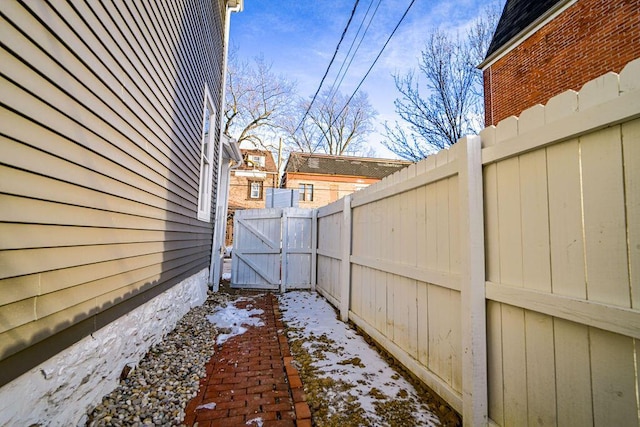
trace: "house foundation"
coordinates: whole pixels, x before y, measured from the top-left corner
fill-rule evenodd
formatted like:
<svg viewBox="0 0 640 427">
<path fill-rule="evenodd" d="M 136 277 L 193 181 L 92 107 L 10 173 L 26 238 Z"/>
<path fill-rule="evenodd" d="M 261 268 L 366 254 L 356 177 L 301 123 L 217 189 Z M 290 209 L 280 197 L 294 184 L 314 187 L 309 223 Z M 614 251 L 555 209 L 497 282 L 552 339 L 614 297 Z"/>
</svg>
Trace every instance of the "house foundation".
<svg viewBox="0 0 640 427">
<path fill-rule="evenodd" d="M 0 388 L 0 425 L 27 425 L 38 424 L 50 426 L 82 425 L 88 409 L 99 403 L 102 397 L 114 389 L 125 366 L 135 367 L 153 345 L 159 342 L 174 329 L 177 323 L 191 308 L 203 304 L 207 297 L 208 269 L 203 269 L 89 336 L 83 339 Z"/>
</svg>

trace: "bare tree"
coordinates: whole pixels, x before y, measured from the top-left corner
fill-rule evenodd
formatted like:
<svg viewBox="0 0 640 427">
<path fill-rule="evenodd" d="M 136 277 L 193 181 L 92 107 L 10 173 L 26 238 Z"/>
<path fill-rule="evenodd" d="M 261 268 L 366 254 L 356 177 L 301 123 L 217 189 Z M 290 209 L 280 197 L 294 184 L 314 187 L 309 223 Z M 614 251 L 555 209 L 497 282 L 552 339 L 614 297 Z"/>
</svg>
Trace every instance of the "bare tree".
<svg viewBox="0 0 640 427">
<path fill-rule="evenodd" d="M 310 101 L 303 101 L 298 106 L 298 114 L 289 123 L 289 144 L 293 149 L 308 152 L 321 152 L 332 155 L 355 154 L 360 154 L 368 150 L 365 144 L 366 136 L 373 131 L 373 121 L 377 113 L 370 104 L 367 93 L 359 92 L 349 101 L 345 95 L 338 93 L 332 96 L 329 91 L 325 91 L 317 98 L 301 124 L 300 121 L 309 106 Z"/>
<path fill-rule="evenodd" d="M 241 62 L 238 58 L 237 51 L 233 50 L 230 54 L 227 70 L 228 74 L 226 86 L 226 99 L 224 131 L 228 134 L 236 138 L 238 142 L 251 142 L 256 148 L 265 149 L 272 149 L 271 144 L 264 139 L 275 140 L 267 136 L 276 133 L 282 128 L 285 118 L 289 116 L 294 105 L 296 97 L 295 93 L 296 83 L 288 80 L 283 76 L 274 74 L 271 69 L 271 65 L 261 55 L 250 61 Z"/>
<path fill-rule="evenodd" d="M 483 15 L 476 19 L 464 38 L 457 35 L 451 35 L 438 28 L 429 34 L 428 41 L 421 55 L 418 66 L 419 74 L 411 71 L 402 76 L 394 75 L 395 85 L 402 96 L 394 101 L 396 112 L 405 123 L 385 124 L 386 139 L 382 141 L 383 145 L 402 158 L 415 161 L 419 160 L 453 144 L 466 134 L 477 133 L 482 127 L 484 114 L 482 73 L 475 67 L 482 61 L 490 43 L 499 16 L 497 3 L 483 10 Z M 423 88 L 426 88 L 427 97 L 423 97 Z"/>
</svg>

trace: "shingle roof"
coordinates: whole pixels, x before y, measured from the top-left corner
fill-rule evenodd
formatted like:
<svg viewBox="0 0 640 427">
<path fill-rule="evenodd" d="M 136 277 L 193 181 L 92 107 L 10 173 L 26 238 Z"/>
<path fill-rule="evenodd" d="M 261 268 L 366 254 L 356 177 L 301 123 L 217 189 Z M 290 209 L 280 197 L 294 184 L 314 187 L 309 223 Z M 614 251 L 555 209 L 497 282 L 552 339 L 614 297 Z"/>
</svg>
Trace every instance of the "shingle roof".
<svg viewBox="0 0 640 427">
<path fill-rule="evenodd" d="M 487 58 L 496 51 L 511 40 L 515 36 L 543 15 L 555 5 L 564 0 L 507 0 L 492 40 L 486 55 Z"/>
<path fill-rule="evenodd" d="M 337 156 L 303 153 L 291 153 L 285 168 L 285 172 L 311 173 L 316 174 L 354 176 L 381 179 L 411 164 L 413 162 L 388 159 L 368 158 L 348 156 Z"/>
</svg>

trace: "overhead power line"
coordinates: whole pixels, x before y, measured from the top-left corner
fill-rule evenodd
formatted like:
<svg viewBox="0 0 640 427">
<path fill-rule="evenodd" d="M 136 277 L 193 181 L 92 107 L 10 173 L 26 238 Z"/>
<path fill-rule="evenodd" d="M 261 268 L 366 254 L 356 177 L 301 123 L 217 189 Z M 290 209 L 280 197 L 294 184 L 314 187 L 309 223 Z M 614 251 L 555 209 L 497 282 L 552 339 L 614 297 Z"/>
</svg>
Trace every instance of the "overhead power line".
<svg viewBox="0 0 640 427">
<path fill-rule="evenodd" d="M 369 17 L 369 21 L 364 30 L 354 51 L 354 46 L 372 8 L 374 0 L 371 1 L 362 20 L 347 52 L 340 68 L 329 91 L 328 102 L 330 104 L 337 93 L 362 43 L 377 12 L 382 0 L 379 0 L 371 16 Z M 353 49 L 353 55 L 351 53 Z M 348 64 L 347 59 L 349 59 Z"/>
<path fill-rule="evenodd" d="M 322 78 L 317 90 L 312 98 L 312 100 L 305 112 L 300 122 L 293 133 L 295 134 L 299 129 L 303 123 L 307 116 L 321 89 L 325 79 L 328 74 L 333 63 L 336 57 L 339 50 L 341 44 L 346 34 L 355 14 L 357 7 L 359 3 L 359 0 L 356 0 L 355 2 L 348 21 L 343 31 L 340 39 L 336 47 L 335 51 L 325 72 Z"/>
<path fill-rule="evenodd" d="M 367 71 L 343 107 L 329 126 L 332 127 L 347 107 L 357 93 L 361 86 L 364 82 L 382 54 L 390 41 L 405 18 L 416 0 L 412 0 L 397 24 L 382 47 L 380 51 Z"/>
</svg>

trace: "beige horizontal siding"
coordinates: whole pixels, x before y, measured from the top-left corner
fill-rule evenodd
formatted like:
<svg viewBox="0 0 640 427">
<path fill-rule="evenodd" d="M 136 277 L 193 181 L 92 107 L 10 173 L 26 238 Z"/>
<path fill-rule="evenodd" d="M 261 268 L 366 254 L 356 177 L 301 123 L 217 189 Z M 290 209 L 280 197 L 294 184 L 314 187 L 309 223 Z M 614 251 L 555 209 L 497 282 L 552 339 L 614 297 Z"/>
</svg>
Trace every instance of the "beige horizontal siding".
<svg viewBox="0 0 640 427">
<path fill-rule="evenodd" d="M 106 193 L 153 206 L 171 208 L 166 202 L 171 195 L 160 191 L 156 194 L 146 192 L 138 186 L 129 185 L 109 176 L 96 174 L 93 170 L 79 166 L 60 158 L 51 156 L 27 146 L 5 138 L 0 137 L 0 149 L 3 153 L 3 159 L 17 168 L 61 181 L 91 188 L 101 193 Z M 176 198 L 172 202 L 174 211 L 187 215 L 192 213 L 183 205 L 194 204 L 197 199 L 192 199 L 190 204 L 187 200 Z"/>
<path fill-rule="evenodd" d="M 35 342 L 72 324 L 96 314 L 154 286 L 159 283 L 185 272 L 194 273 L 205 266 L 200 262 L 196 261 L 149 276 L 124 286 L 118 287 L 103 294 L 97 294 L 97 291 L 92 292 L 91 287 L 83 286 L 35 298 L 27 301 L 33 301 L 33 307 L 34 314 L 30 321 L 0 334 L 1 357 L 7 357 L 27 347 L 28 343 Z M 3 319 L 3 323 L 10 318 Z"/>
<path fill-rule="evenodd" d="M 191 218 L 181 215 L 166 215 L 166 211 L 156 208 L 159 218 L 134 215 L 102 210 L 94 208 L 77 206 L 4 194 L 0 194 L 0 215 L 6 222 L 17 222 L 41 224 L 50 224 L 132 229 L 180 232 L 192 232 L 208 233 L 209 229 L 198 221 L 189 221 Z"/>
<path fill-rule="evenodd" d="M 214 133 L 218 134 L 225 8 L 223 0 L 156 3 L 115 0 L 111 2 L 0 2 L 0 373 L 0 385 L 184 279 L 210 265 L 213 224 L 197 220 L 197 212 L 204 88 L 207 83 L 217 110 Z M 215 176 L 219 148 L 217 143 L 213 168 Z"/>
<path fill-rule="evenodd" d="M 35 18 L 42 20 L 51 32 L 63 37 L 63 41 L 54 41 L 45 33 L 37 33 L 31 37 L 38 45 L 32 43 L 33 49 L 20 49 L 19 56 L 38 55 L 44 61 L 52 61 L 39 49 L 56 47 L 60 48 L 54 58 L 59 65 L 47 64 L 55 69 L 64 69 L 71 75 L 69 80 L 56 79 L 55 83 L 64 89 L 79 88 L 76 80 L 90 90 L 92 95 L 103 100 L 106 105 L 91 103 L 91 108 L 100 108 L 104 112 L 111 109 L 115 115 L 119 111 L 111 96 L 117 95 L 118 100 L 125 108 L 133 110 L 137 115 L 125 117 L 134 126 L 143 123 L 142 131 L 146 128 L 159 134 L 158 122 L 160 117 L 164 117 L 166 136 L 174 135 L 172 128 L 173 118 L 179 110 L 170 111 L 174 102 L 171 93 L 165 90 L 164 97 L 157 83 L 155 68 L 149 66 L 149 59 L 140 52 L 132 50 L 130 45 L 136 46 L 137 40 L 131 38 L 125 39 L 121 32 L 127 32 L 128 23 L 118 20 L 114 23 L 119 26 L 119 31 L 112 31 L 108 26 L 114 24 L 111 16 L 105 13 L 100 4 L 91 4 L 92 9 L 79 3 L 73 6 L 83 13 L 81 18 L 67 5 L 56 5 L 56 10 L 63 15 L 62 19 L 42 6 L 28 5 L 35 16 L 25 15 L 19 11 L 9 14 L 9 18 L 16 26 L 37 28 L 41 25 Z M 154 144 L 165 156 L 170 157 L 171 147 L 167 144 Z M 157 112 L 163 105 L 167 111 L 164 115 L 148 115 L 144 112 Z M 198 128 L 192 126 L 193 137 L 199 137 Z M 90 29 L 83 20 L 90 21 L 95 13 Z M 126 70 L 125 74 L 113 72 L 120 69 Z M 108 123 L 117 122 L 113 117 L 109 117 Z M 197 170 L 197 163 L 192 163 L 193 171 Z M 99 40 L 92 32 L 101 33 Z M 71 28 L 83 36 L 79 38 Z M 81 54 L 81 61 L 73 55 Z M 107 87 L 101 81 L 111 82 Z"/>
<path fill-rule="evenodd" d="M 20 195 L 34 199 L 44 200 L 95 209 L 99 209 L 111 212 L 116 212 L 163 220 L 172 220 L 178 222 L 183 222 L 204 225 L 195 220 L 195 209 L 181 209 L 170 201 L 160 199 L 158 206 L 152 206 L 130 199 L 114 196 L 61 181 L 53 180 L 44 176 L 0 165 L 0 192 L 12 195 Z M 172 207 L 174 211 L 180 211 L 184 214 L 169 211 Z"/>
<path fill-rule="evenodd" d="M 0 250 L 27 249 L 45 247 L 61 247 L 116 244 L 161 242 L 168 241 L 191 240 L 195 241 L 200 240 L 207 241 L 209 234 L 203 233 L 161 232 L 163 231 L 108 228 L 77 227 L 31 224 L 9 223 L 0 223 L 0 233 L 3 237 L 0 243 Z"/>
<path fill-rule="evenodd" d="M 153 136 L 149 134 L 139 134 L 136 129 L 123 123 L 121 129 L 115 129 L 100 120 L 109 114 L 105 111 L 99 111 L 95 113 L 85 109 L 79 108 L 54 86 L 50 85 L 43 79 L 39 79 L 37 74 L 31 73 L 21 67 L 16 68 L 20 68 L 13 73 L 17 76 L 24 76 L 24 84 L 34 86 L 36 92 L 52 93 L 50 100 L 53 104 L 45 104 L 30 91 L 12 81 L 1 77 L 0 82 L 1 96 L 0 101 L 12 103 L 11 107 L 24 116 L 33 115 L 41 126 L 45 126 L 67 138 L 81 144 L 91 140 L 98 139 L 92 148 L 101 151 L 105 141 L 121 141 L 124 135 L 128 138 L 135 137 L 137 147 L 131 147 L 122 141 L 119 148 L 130 155 L 135 155 L 139 162 L 147 163 L 156 170 L 164 172 L 164 178 L 168 179 L 170 171 L 182 171 L 176 168 L 172 169 L 171 159 L 163 154 L 158 152 L 153 145 L 148 143 Z M 197 181 L 189 180 L 184 173 L 177 173 L 176 184 L 190 192 L 197 185 Z M 8 129 L 7 135 L 18 138 L 22 136 L 25 142 L 31 142 L 30 133 L 25 135 L 24 128 L 17 127 Z M 0 58 L 6 63 L 11 63 L 10 56 L 0 49 Z M 29 129 L 36 124 L 24 121 L 25 128 Z M 118 117 L 106 117 L 114 120 Z M 42 83 L 38 88 L 37 83 Z"/>
<path fill-rule="evenodd" d="M 162 253 L 166 251 L 185 248 L 192 246 L 205 246 L 210 244 L 209 240 L 198 241 L 194 240 L 176 241 L 141 243 L 60 247 L 0 251 L 0 278 L 10 277 L 75 266 L 153 253 Z M 39 261 L 34 263 L 34 259 Z"/>
<path fill-rule="evenodd" d="M 158 278 L 161 273 L 177 268 L 186 268 L 201 264 L 203 261 L 198 253 L 192 255 L 171 260 L 165 262 L 127 271 L 75 286 L 47 293 L 7 305 L 9 315 L 0 327 L 0 333 L 7 331 L 35 320 L 49 316 L 68 307 L 96 298 L 101 299 L 105 305 L 109 303 L 107 296 L 111 296 L 125 288 L 129 288 L 133 284 L 138 284 L 138 287 L 147 283 L 151 283 Z M 122 277 L 126 277 L 128 285 L 124 287 Z M 22 310 L 28 305 L 29 310 Z"/>
<path fill-rule="evenodd" d="M 206 247 L 193 245 L 186 248 L 137 256 L 131 256 L 124 258 L 64 268 L 3 279 L 0 279 L 0 288 L 4 289 L 0 297 L 0 306 L 28 298 L 53 292 L 106 278 L 116 277 L 120 274 L 134 270 L 151 266 L 176 259 L 187 257 L 202 253 Z"/>
<path fill-rule="evenodd" d="M 0 110 L 0 132 L 53 156 L 60 157 L 80 166 L 89 167 L 100 173 L 113 176 L 126 183 L 134 182 L 145 190 L 152 193 L 157 192 L 159 188 L 166 188 L 169 182 L 169 171 L 157 164 L 148 164 L 140 160 L 145 153 L 141 150 L 134 157 L 131 153 L 127 153 L 110 144 L 105 144 L 106 140 L 94 137 L 85 129 L 76 127 L 73 134 L 69 133 L 69 137 L 83 135 L 76 139 L 77 143 L 64 136 L 9 110 Z M 191 195 L 177 188 L 171 190 L 178 195 L 191 199 Z M 57 120 L 51 120 L 51 124 L 65 121 L 66 117 L 60 115 Z M 34 108 L 37 112 L 38 104 L 35 99 Z M 140 176 L 146 177 L 146 181 L 140 181 Z M 21 97 L 31 97 L 27 94 L 21 94 Z M 29 107 L 24 109 L 29 112 Z M 97 155 L 98 148 L 101 152 Z"/>
</svg>

